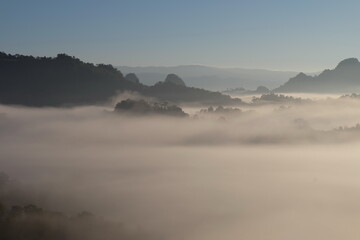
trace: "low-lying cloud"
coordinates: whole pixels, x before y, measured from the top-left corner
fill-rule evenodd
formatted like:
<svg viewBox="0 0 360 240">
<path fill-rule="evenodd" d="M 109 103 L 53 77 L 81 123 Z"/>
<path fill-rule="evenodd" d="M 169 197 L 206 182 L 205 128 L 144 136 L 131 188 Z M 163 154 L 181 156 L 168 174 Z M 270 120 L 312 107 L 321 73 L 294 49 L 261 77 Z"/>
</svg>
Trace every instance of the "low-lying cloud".
<svg viewBox="0 0 360 240">
<path fill-rule="evenodd" d="M 93 106 L 69 109 L 40 109 L 0 106 L 0 170 L 18 180 L 23 188 L 32 190 L 27 193 L 29 200 L 47 209 L 59 210 L 71 215 L 82 210 L 87 210 L 110 221 L 121 222 L 130 227 L 139 227 L 165 239 L 209 240 L 214 239 L 303 239 L 329 240 L 343 238 L 355 240 L 358 232 L 357 218 L 360 212 L 358 188 L 360 164 L 356 156 L 360 138 L 355 129 L 346 131 L 334 130 L 342 126 L 355 126 L 360 121 L 359 102 L 347 100 L 322 100 L 310 104 L 249 106 L 234 114 L 200 114 L 187 118 L 161 117 L 131 117 L 113 114 L 111 107 Z"/>
</svg>

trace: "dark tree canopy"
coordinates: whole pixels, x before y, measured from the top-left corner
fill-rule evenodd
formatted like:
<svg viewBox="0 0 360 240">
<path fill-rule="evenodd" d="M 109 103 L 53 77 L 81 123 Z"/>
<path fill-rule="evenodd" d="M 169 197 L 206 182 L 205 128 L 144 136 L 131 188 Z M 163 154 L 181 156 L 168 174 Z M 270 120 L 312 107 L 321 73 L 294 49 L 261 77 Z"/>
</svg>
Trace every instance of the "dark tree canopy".
<svg viewBox="0 0 360 240">
<path fill-rule="evenodd" d="M 152 103 L 144 100 L 138 100 L 126 99 L 116 104 L 115 109 L 114 111 L 118 113 L 127 113 L 141 115 L 158 114 L 171 116 L 184 117 L 188 115 L 179 107 L 175 105 L 171 105 L 166 102 L 159 103 L 157 102 Z"/>
<path fill-rule="evenodd" d="M 0 180 L 2 185 L 0 185 L 0 240 L 78 240 L 82 239 L 91 240 L 116 240 L 120 239 L 125 240 L 137 240 L 150 239 L 148 240 L 160 239 L 158 237 L 143 231 L 126 228 L 120 223 L 108 221 L 93 214 L 88 211 L 80 211 L 77 213 L 69 215 L 58 211 L 49 210 L 41 207 L 37 204 L 33 204 L 31 194 L 23 189 L 20 185 L 15 185 L 9 183 L 16 182 L 8 177 L 5 173 L 0 172 Z"/>
<path fill-rule="evenodd" d="M 252 100 L 253 104 L 257 104 L 276 103 L 290 103 L 288 102 L 295 103 L 299 103 L 308 102 L 312 100 L 306 99 L 297 98 L 290 96 L 286 96 L 286 95 L 270 93 L 271 94 L 264 94 L 259 97 L 254 97 Z"/>
<path fill-rule="evenodd" d="M 93 104 L 103 102 L 107 100 L 117 92 L 125 89 L 130 90 L 140 90 L 141 86 L 125 80 L 121 72 L 110 65 L 101 64 L 97 65 L 83 62 L 76 58 L 63 54 L 59 54 L 54 58 L 35 58 L 30 56 L 14 55 L 8 55 L 1 52 L 0 57 L 0 102 L 4 104 L 18 104 L 34 106 L 74 104 Z"/>
</svg>

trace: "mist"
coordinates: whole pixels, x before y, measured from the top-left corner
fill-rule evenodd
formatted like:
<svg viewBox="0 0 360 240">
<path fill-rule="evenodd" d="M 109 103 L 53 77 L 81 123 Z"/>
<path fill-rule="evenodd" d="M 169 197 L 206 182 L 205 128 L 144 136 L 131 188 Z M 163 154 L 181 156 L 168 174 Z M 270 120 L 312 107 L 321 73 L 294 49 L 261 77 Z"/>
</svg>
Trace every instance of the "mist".
<svg viewBox="0 0 360 240">
<path fill-rule="evenodd" d="M 0 171 L 4 172 L 17 182 L 17 189 L 23 189 L 15 201 L 31 202 L 47 209 L 61 211 L 71 215 L 83 210 L 87 210 L 110 222 L 119 222 L 130 229 L 140 228 L 149 233 L 147 238 L 176 240 L 247 239 L 357 239 L 360 207 L 358 150 L 360 145 L 360 132 L 356 127 L 360 118 L 360 101 L 348 99 L 327 99 L 318 97 L 316 101 L 299 104 L 292 103 L 249 105 L 238 107 L 241 111 L 231 111 L 227 113 L 211 113 L 193 108 L 182 108 L 191 115 L 186 118 L 155 116 L 131 116 L 113 113 L 113 106 L 93 106 L 70 108 L 28 108 L 13 106 L 0 106 Z"/>
</svg>

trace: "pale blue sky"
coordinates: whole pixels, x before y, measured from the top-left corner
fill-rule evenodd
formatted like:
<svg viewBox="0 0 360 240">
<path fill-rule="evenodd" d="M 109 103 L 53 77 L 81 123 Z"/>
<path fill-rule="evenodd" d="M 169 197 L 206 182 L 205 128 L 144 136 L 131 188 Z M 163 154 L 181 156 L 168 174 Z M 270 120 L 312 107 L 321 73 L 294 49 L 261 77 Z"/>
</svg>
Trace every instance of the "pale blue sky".
<svg viewBox="0 0 360 240">
<path fill-rule="evenodd" d="M 360 56 L 360 1 L 306 0 L 299 1 L 283 0 L 177 0 L 121 0 L 117 1 L 95 0 L 0 0 L 0 51 L 11 53 L 30 54 L 38 56 L 54 56 L 61 51 L 78 57 L 86 61 L 98 63 L 102 62 L 117 65 L 141 66 L 150 65 L 181 65 L 196 64 L 226 67 L 239 67 L 305 71 L 316 71 L 326 68 L 333 68 L 341 59 Z"/>
</svg>

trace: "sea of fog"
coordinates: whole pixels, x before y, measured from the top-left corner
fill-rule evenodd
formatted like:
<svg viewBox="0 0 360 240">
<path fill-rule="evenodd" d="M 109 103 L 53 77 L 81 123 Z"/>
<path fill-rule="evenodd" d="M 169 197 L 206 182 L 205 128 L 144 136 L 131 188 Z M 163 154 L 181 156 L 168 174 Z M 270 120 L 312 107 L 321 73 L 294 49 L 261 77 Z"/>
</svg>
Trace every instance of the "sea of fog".
<svg viewBox="0 0 360 240">
<path fill-rule="evenodd" d="M 278 105 L 273 104 L 241 107 L 242 113 L 214 114 L 192 114 L 190 118 L 124 116 L 112 113 L 112 106 L 93 106 L 63 109 L 49 108 L 31 108 L 0 106 L 0 171 L 9 175 L 27 194 L 25 201 L 30 201 L 47 209 L 53 209 L 71 214 L 81 210 L 87 210 L 110 221 L 118 221 L 131 228 L 140 228 L 168 240 L 233 240 L 237 239 L 256 240 L 297 240 L 310 239 L 319 240 L 360 239 L 360 134 L 352 130 L 341 132 L 334 130 L 342 126 L 354 126 L 360 122 L 360 100 L 323 100 L 312 103 Z"/>
<path fill-rule="evenodd" d="M 338 98 L 341 96 L 346 94 L 347 93 L 341 94 L 336 94 L 318 93 L 283 93 L 283 95 L 287 96 L 291 96 L 297 98 L 307 99 L 314 100 L 322 100 Z M 254 97 L 259 97 L 263 94 L 239 94 L 241 95 L 235 94 L 227 94 L 230 95 L 233 97 L 240 98 L 245 102 L 250 103 Z"/>
</svg>

